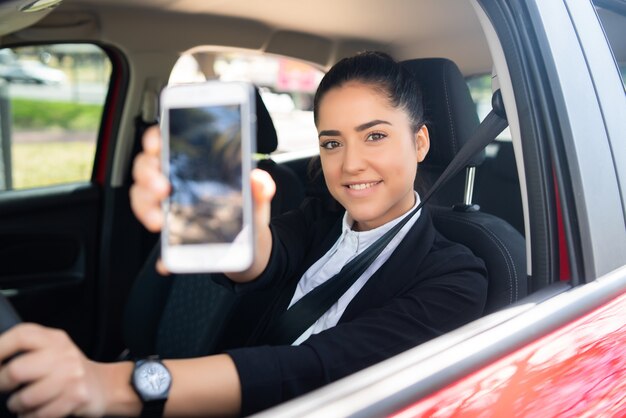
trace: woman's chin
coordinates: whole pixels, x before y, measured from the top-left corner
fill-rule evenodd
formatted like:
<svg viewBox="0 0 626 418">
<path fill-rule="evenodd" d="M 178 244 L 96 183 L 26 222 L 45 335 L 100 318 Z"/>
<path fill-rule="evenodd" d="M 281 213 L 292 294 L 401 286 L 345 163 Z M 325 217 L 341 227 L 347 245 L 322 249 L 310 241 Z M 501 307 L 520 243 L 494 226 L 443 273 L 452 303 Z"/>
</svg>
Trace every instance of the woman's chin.
<svg viewBox="0 0 626 418">
<path fill-rule="evenodd" d="M 383 219 L 383 214 L 375 211 L 359 208 L 352 211 L 348 208 L 346 208 L 348 213 L 350 217 L 358 227 L 359 230 L 367 230 L 375 228 L 387 222 Z"/>
</svg>

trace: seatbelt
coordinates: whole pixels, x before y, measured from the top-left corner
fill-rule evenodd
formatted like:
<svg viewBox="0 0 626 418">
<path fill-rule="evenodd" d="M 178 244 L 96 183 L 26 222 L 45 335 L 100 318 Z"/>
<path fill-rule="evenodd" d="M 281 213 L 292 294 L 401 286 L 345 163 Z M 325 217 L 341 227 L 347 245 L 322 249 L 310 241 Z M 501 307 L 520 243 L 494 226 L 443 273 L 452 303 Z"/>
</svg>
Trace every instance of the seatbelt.
<svg viewBox="0 0 626 418">
<path fill-rule="evenodd" d="M 340 272 L 312 290 L 293 305 L 278 318 L 276 322 L 269 327 L 261 341 L 274 345 L 290 345 L 321 317 L 354 283 L 366 270 L 398 232 L 441 186 L 467 165 L 468 161 L 496 138 L 508 125 L 501 107 L 501 97 L 496 98 L 500 93 L 499 89 L 494 95 L 494 108 L 499 107 L 498 111 L 492 110 L 481 123 L 468 141 L 459 151 L 438 179 L 421 200 L 420 204 L 391 229 L 360 254 L 353 259 L 342 268 Z"/>
</svg>

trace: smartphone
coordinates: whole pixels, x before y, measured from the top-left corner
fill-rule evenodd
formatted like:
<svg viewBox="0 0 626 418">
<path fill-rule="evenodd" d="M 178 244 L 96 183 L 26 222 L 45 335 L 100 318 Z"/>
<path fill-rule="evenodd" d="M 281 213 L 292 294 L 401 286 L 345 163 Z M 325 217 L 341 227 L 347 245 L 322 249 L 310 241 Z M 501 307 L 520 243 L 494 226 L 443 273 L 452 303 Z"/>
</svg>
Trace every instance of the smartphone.
<svg viewBox="0 0 626 418">
<path fill-rule="evenodd" d="M 250 174 L 256 141 L 256 118 L 254 88 L 248 83 L 211 81 L 200 84 L 179 85 L 166 87 L 161 93 L 161 132 L 163 140 L 162 168 L 172 187 L 171 195 L 164 203 L 165 222 L 161 239 L 161 255 L 166 267 L 173 273 L 214 272 L 232 272 L 243 271 L 250 267 L 253 261 L 254 231 L 252 217 L 252 199 L 250 187 Z"/>
</svg>

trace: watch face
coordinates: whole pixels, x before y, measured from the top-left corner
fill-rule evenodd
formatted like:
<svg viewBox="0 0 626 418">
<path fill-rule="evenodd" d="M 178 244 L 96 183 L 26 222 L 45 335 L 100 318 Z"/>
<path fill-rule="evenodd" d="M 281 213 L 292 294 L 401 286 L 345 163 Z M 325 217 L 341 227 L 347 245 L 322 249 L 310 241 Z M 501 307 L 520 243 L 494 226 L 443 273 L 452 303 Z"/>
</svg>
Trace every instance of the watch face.
<svg viewBox="0 0 626 418">
<path fill-rule="evenodd" d="M 148 361 L 136 367 L 134 382 L 136 388 L 141 394 L 144 399 L 158 399 L 167 395 L 171 381 L 171 378 L 169 373 L 165 366 L 158 362 L 154 361 Z"/>
</svg>

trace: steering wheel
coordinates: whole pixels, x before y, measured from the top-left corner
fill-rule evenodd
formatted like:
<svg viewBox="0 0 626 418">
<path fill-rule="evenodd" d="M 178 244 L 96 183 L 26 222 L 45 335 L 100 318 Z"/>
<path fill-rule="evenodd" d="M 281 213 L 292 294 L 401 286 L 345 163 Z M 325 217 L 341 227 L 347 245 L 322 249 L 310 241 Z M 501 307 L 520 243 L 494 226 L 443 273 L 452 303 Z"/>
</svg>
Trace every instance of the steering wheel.
<svg viewBox="0 0 626 418">
<path fill-rule="evenodd" d="M 12 305 L 6 297 L 0 293 L 0 334 L 4 333 L 5 331 L 21 322 L 21 320 L 19 316 L 15 310 Z"/>
</svg>

